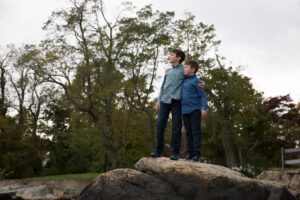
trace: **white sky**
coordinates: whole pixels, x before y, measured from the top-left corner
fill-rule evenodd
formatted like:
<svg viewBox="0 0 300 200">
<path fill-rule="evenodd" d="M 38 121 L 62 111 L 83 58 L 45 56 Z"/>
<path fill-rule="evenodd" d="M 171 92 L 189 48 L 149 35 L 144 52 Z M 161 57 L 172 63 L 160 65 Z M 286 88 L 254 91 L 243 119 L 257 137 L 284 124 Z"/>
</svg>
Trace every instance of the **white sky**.
<svg viewBox="0 0 300 200">
<path fill-rule="evenodd" d="M 176 12 L 177 17 L 181 17 L 186 10 L 197 16 L 197 21 L 201 21 L 207 24 L 214 24 L 216 29 L 217 38 L 221 40 L 220 52 L 236 66 L 241 65 L 245 67 L 242 73 L 250 77 L 256 89 L 265 93 L 265 96 L 270 96 L 290 94 L 295 101 L 300 102 L 300 89 L 297 88 L 300 84 L 300 56 L 298 55 L 300 52 L 300 0 L 184 0 L 132 0 L 133 4 L 139 7 L 149 4 L 153 4 L 154 8 L 163 11 L 167 10 Z M 10 43 L 16 44 L 17 46 L 25 43 L 37 43 L 46 36 L 41 29 L 44 23 L 55 9 L 61 8 L 67 5 L 68 0 L 0 0 L 0 46 L 4 46 Z M 122 0 L 105 0 L 107 14 L 113 14 L 117 7 L 120 7 Z"/>
</svg>

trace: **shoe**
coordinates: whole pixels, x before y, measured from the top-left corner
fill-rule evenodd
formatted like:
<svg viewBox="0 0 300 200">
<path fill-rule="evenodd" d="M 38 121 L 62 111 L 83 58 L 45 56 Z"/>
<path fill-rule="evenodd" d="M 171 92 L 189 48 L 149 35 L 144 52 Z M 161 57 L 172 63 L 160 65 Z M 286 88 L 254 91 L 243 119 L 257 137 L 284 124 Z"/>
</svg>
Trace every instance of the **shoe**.
<svg viewBox="0 0 300 200">
<path fill-rule="evenodd" d="M 185 160 L 192 160 L 193 158 L 193 156 L 188 154 L 185 158 Z"/>
<path fill-rule="evenodd" d="M 154 158 L 161 157 L 161 155 L 155 152 L 152 152 L 150 155 L 150 157 Z"/>
<path fill-rule="evenodd" d="M 193 156 L 192 160 L 195 161 L 200 161 L 200 156 Z"/>
<path fill-rule="evenodd" d="M 179 159 L 179 155 L 178 154 L 174 154 L 170 156 L 170 159 L 173 160 L 178 160 Z"/>
</svg>

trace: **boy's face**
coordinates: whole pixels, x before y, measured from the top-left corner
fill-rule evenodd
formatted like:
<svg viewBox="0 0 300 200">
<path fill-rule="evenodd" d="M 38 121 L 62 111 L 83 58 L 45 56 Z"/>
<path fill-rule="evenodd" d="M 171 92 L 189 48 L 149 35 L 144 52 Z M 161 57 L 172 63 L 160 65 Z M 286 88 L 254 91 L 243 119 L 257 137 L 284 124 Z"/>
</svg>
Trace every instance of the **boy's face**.
<svg viewBox="0 0 300 200">
<path fill-rule="evenodd" d="M 176 56 L 176 53 L 174 53 L 170 52 L 168 56 L 168 59 L 169 63 L 174 64 L 179 63 L 179 62 L 181 58 Z"/>
<path fill-rule="evenodd" d="M 193 68 L 190 67 L 192 66 L 185 64 L 184 67 L 184 75 L 188 75 L 187 76 L 194 74 L 195 69 Z"/>
</svg>

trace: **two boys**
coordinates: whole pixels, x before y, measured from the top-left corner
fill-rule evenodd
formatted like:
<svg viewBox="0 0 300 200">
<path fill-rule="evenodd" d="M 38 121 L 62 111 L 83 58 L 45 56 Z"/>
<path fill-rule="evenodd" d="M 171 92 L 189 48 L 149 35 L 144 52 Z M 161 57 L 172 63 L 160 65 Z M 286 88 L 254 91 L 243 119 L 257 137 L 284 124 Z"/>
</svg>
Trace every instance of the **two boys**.
<svg viewBox="0 0 300 200">
<path fill-rule="evenodd" d="M 192 159 L 196 161 L 200 159 L 201 135 L 200 128 L 201 114 L 203 118 L 206 114 L 207 106 L 207 99 L 204 91 L 199 84 L 199 80 L 195 74 L 199 67 L 198 63 L 194 61 L 188 61 L 185 66 L 181 65 L 185 58 L 184 52 L 178 49 L 176 49 L 169 52 L 168 60 L 172 66 L 172 67 L 165 76 L 161 87 L 157 105 L 159 112 L 156 129 L 156 144 L 155 151 L 150 154 L 151 157 L 160 157 L 163 151 L 164 143 L 164 133 L 170 111 L 172 115 L 172 133 L 171 146 L 173 151 L 170 160 L 178 160 L 180 151 L 181 140 L 182 118 L 183 117 L 185 127 L 187 134 L 187 155 L 186 159 Z"/>
</svg>

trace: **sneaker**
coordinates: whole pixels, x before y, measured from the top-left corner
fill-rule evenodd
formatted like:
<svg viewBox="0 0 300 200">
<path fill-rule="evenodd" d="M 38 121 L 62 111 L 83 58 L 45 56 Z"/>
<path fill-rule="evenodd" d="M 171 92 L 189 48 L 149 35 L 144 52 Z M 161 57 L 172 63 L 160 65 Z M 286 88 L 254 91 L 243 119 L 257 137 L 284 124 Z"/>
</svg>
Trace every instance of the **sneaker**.
<svg viewBox="0 0 300 200">
<path fill-rule="evenodd" d="M 192 160 L 196 161 L 200 161 L 200 156 L 193 156 Z"/>
<path fill-rule="evenodd" d="M 173 160 L 178 160 L 179 159 L 179 155 L 178 154 L 174 154 L 170 156 L 170 159 Z"/>
<path fill-rule="evenodd" d="M 154 158 L 161 157 L 161 155 L 155 152 L 152 152 L 150 155 L 150 157 Z"/>
<path fill-rule="evenodd" d="M 185 158 L 185 160 L 192 160 L 193 158 L 193 156 L 188 154 Z"/>
</svg>

